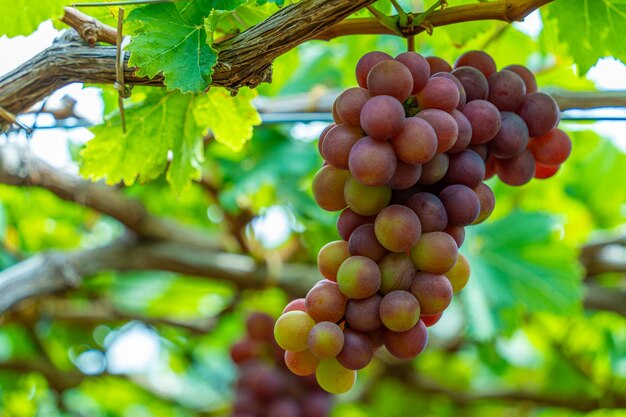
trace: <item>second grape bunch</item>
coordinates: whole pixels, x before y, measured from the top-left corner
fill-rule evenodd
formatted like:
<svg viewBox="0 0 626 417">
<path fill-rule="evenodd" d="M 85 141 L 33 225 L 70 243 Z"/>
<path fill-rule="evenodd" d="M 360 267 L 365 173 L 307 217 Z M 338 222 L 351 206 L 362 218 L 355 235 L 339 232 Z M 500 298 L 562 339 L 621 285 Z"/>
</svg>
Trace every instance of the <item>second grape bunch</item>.
<svg viewBox="0 0 626 417">
<path fill-rule="evenodd" d="M 551 97 L 538 91 L 533 73 L 525 67 L 515 64 L 498 71 L 493 58 L 481 51 L 470 51 L 459 57 L 453 68 L 443 59 L 406 51 L 394 58 L 383 52 L 370 52 L 362 57 L 355 68 L 358 87 L 347 89 L 336 99 L 333 109 L 334 121 L 319 137 L 319 150 L 325 162 L 313 179 L 313 194 L 321 209 L 340 212 L 336 227 L 342 239 L 326 244 L 318 254 L 318 268 L 323 277 L 304 298 L 292 301 L 273 327 L 276 341 L 285 351 L 286 366 L 297 375 L 315 375 L 321 387 L 331 393 L 344 393 L 354 385 L 357 371 L 368 365 L 377 349 L 383 346 L 394 356 L 408 361 L 423 352 L 429 338 L 426 328 L 438 322 L 454 295 L 468 283 L 471 265 L 458 251 L 465 239 L 465 227 L 487 220 L 495 205 L 495 194 L 483 181 L 495 175 L 506 184 L 520 186 L 534 178 L 543 179 L 554 175 L 571 152 L 571 140 L 558 128 L 559 108 Z"/>
</svg>

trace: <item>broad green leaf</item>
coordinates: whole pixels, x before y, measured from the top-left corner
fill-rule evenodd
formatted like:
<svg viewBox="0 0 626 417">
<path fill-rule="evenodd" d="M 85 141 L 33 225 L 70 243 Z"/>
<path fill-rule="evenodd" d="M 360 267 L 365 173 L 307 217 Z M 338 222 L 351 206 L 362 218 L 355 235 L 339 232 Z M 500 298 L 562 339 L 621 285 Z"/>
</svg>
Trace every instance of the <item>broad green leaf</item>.
<svg viewBox="0 0 626 417">
<path fill-rule="evenodd" d="M 188 1 L 178 2 L 174 3 L 181 17 L 185 20 L 196 24 L 200 24 L 204 17 L 208 16 L 211 11 L 214 10 L 227 11 L 234 10 L 247 1 L 248 0 L 190 0 Z"/>
<path fill-rule="evenodd" d="M 71 0 L 42 0 L 38 1 L 30 0 L 0 0 L 0 8 L 3 12 L 0 15 L 0 36 L 4 35 L 11 37 L 22 35 L 28 35 L 35 31 L 42 22 L 53 19 L 53 25 L 60 30 L 68 27 L 58 19 L 63 15 L 63 6 L 69 6 L 74 2 Z M 117 19 L 112 15 L 116 13 L 117 8 L 109 7 L 100 7 L 98 8 L 91 8 L 88 12 L 89 15 L 109 25 L 114 25 Z M 80 2 L 96 2 L 100 0 L 83 0 Z M 129 5 L 125 7 L 127 13 L 133 6 Z"/>
<path fill-rule="evenodd" d="M 269 17 L 276 9 L 268 5 L 263 7 L 254 5 L 244 4 L 234 10 L 224 11 L 213 10 L 209 18 L 213 21 L 207 27 L 207 31 L 232 34 L 242 32 L 252 26 L 259 23 Z"/>
<path fill-rule="evenodd" d="M 68 2 L 65 0 L 49 0 L 43 1 L 21 0 L 0 0 L 0 7 L 3 12 L 0 15 L 0 36 L 5 35 L 12 37 L 20 35 L 27 35 L 35 31 L 40 24 L 44 21 L 61 15 L 63 11 L 63 6 Z"/>
<path fill-rule="evenodd" d="M 177 89 L 184 93 L 189 92 L 202 92 L 210 86 L 213 67 L 217 61 L 217 51 L 207 43 L 207 34 L 203 25 L 203 17 L 198 21 L 189 20 L 182 16 L 175 5 L 171 3 L 149 5 L 133 10 L 126 19 L 127 25 L 134 35 L 128 49 L 131 53 L 129 64 L 138 67 L 137 74 L 141 76 L 153 77 L 160 73 L 164 75 L 165 79 L 164 83 L 169 90 Z"/>
<path fill-rule="evenodd" d="M 95 180 L 105 178 L 108 184 L 123 182 L 128 185 L 133 184 L 136 180 L 147 182 L 160 176 L 167 166 L 168 158 L 168 151 L 173 150 L 173 156 L 168 175 L 174 189 L 179 190 L 189 181 L 189 177 L 196 177 L 201 157 L 193 141 L 201 142 L 200 129 L 197 125 L 190 108 L 194 103 L 194 96 L 177 93 L 163 94 L 156 91 L 140 105 L 129 107 L 126 112 L 127 119 L 126 134 L 122 133 L 120 116 L 117 112 L 102 125 L 91 129 L 96 137 L 88 142 L 81 152 L 82 163 L 81 168 L 82 175 Z M 181 179 L 187 174 L 186 180 Z"/>
<path fill-rule="evenodd" d="M 620 0 L 557 0 L 548 6 L 549 17 L 556 20 L 559 30 L 559 39 L 569 47 L 569 51 L 580 68 L 581 73 L 584 74 L 596 63 L 599 58 L 609 55 L 626 62 L 626 44 L 623 40 L 623 30 L 626 25 L 626 4 Z"/>
<path fill-rule="evenodd" d="M 193 179 L 200 179 L 201 165 L 204 159 L 202 136 L 210 129 L 218 141 L 238 150 L 251 138 L 253 126 L 260 124 L 260 117 L 250 102 L 257 93 L 243 88 L 238 96 L 232 98 L 226 90 L 214 88 L 206 95 L 199 96 L 182 94 L 177 92 L 165 94 L 158 91 L 153 92 L 140 104 L 129 106 L 126 112 L 126 134 L 122 133 L 120 114 L 116 111 L 103 125 L 92 128 L 95 138 L 88 142 L 81 152 L 81 174 L 94 180 L 105 178 L 108 184 L 123 182 L 128 186 L 137 181 L 144 183 L 156 179 L 168 168 L 166 177 L 175 192 L 183 191 Z M 168 165 L 168 151 L 173 153 Z"/>
<path fill-rule="evenodd" d="M 235 97 L 231 97 L 228 91 L 224 89 L 211 89 L 207 94 L 200 97 L 194 110 L 194 114 L 199 125 L 210 128 L 217 142 L 224 144 L 236 152 L 240 151 L 248 140 L 252 138 L 253 127 L 261 123 L 261 117 L 250 102 L 256 96 L 256 92 L 243 87 Z"/>
<path fill-rule="evenodd" d="M 193 114 L 193 103 L 190 102 L 183 117 L 183 125 L 181 131 L 173 137 L 173 157 L 167 173 L 167 179 L 174 190 L 184 190 L 189 184 L 191 179 L 196 180 L 201 179 L 201 165 L 204 159 L 203 148 L 203 143 L 199 134 L 201 129 L 197 124 L 196 120 Z"/>
<path fill-rule="evenodd" d="M 266 4 L 269 3 L 274 3 L 278 6 L 283 6 L 285 2 L 285 0 L 257 0 L 257 5 L 261 6 Z"/>
<path fill-rule="evenodd" d="M 586 206 L 590 213 L 596 228 L 613 228 L 623 223 L 626 219 L 626 213 L 623 207 L 626 200 L 626 175 L 624 175 L 626 164 L 626 154 L 610 141 L 599 136 L 591 131 L 570 132 L 574 146 L 573 156 L 565 163 L 564 172 L 564 188 L 568 196 Z"/>
<path fill-rule="evenodd" d="M 472 274 L 468 288 L 474 287 L 465 298 L 468 311 L 475 313 L 476 301 L 487 304 L 489 315 L 475 316 L 476 322 L 469 321 L 475 332 L 482 336 L 487 336 L 497 325 L 501 330 L 507 327 L 506 322 L 515 321 L 521 312 L 550 312 L 564 314 L 571 314 L 577 312 L 581 305 L 581 269 L 578 263 L 576 251 L 564 244 L 558 236 L 556 219 L 549 215 L 516 211 L 501 220 L 469 228 L 467 240 L 468 244 L 466 252 L 472 266 Z M 485 300 L 476 300 L 476 291 L 480 291 Z M 486 328 L 487 323 L 492 323 Z"/>
<path fill-rule="evenodd" d="M 439 28 L 435 28 L 436 31 L 443 31 L 447 33 L 453 45 L 458 48 L 462 48 L 470 41 L 478 37 L 489 37 L 493 36 L 494 31 L 498 31 L 498 26 L 504 25 L 502 23 L 491 21 L 475 21 L 473 22 L 468 22 L 450 25 Z"/>
</svg>

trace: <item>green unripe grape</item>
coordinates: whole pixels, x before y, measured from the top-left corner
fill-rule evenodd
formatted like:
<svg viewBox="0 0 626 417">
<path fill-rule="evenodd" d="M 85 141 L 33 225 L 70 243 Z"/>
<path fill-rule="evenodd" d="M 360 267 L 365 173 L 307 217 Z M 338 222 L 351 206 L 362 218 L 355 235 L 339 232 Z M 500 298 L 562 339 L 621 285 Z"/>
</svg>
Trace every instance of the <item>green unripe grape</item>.
<svg viewBox="0 0 626 417">
<path fill-rule="evenodd" d="M 456 242 L 451 236 L 444 232 L 432 232 L 423 234 L 415 246 L 411 249 L 410 256 L 416 268 L 421 271 L 436 274 L 443 274 L 449 271 L 453 267 L 456 262 L 458 254 L 458 248 Z"/>
<path fill-rule="evenodd" d="M 337 272 L 340 266 L 350 255 L 348 248 L 348 242 L 341 240 L 337 240 L 329 243 L 322 247 L 318 254 L 318 258 L 317 262 L 319 270 L 324 277 L 332 281 L 336 281 Z"/>
<path fill-rule="evenodd" d="M 281 315 L 276 322 L 274 328 L 274 337 L 279 346 L 285 350 L 295 352 L 304 351 L 308 346 L 308 336 L 311 329 L 315 326 L 315 322 L 306 312 L 294 310 Z"/>
<path fill-rule="evenodd" d="M 361 183 L 353 177 L 349 176 L 345 183 L 344 194 L 345 200 L 349 208 L 356 213 L 365 216 L 377 215 L 381 210 L 387 206 L 391 198 L 391 188 L 387 186 L 378 186 L 374 187 L 365 185 Z"/>
<path fill-rule="evenodd" d="M 399 253 L 390 253 L 378 263 L 381 273 L 381 284 L 380 291 L 383 295 L 396 290 L 408 290 L 411 284 L 416 271 L 412 261 L 407 255 Z"/>
<path fill-rule="evenodd" d="M 445 275 L 449 280 L 452 286 L 453 290 L 455 294 L 462 290 L 466 285 L 469 279 L 470 275 L 470 265 L 466 257 L 459 253 L 457 261 L 450 271 L 448 271 Z"/>
<path fill-rule="evenodd" d="M 321 388 L 332 394 L 339 394 L 347 392 L 354 384 L 356 380 L 356 371 L 344 368 L 335 358 L 331 358 L 321 360 L 316 371 L 316 379 Z"/>
</svg>

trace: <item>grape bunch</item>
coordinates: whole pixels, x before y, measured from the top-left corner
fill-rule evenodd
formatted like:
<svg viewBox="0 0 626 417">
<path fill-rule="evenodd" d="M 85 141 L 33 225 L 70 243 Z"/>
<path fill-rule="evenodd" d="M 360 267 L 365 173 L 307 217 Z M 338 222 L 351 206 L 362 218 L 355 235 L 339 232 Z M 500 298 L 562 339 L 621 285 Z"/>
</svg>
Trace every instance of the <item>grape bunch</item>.
<svg viewBox="0 0 626 417">
<path fill-rule="evenodd" d="M 538 91 L 533 73 L 521 65 L 511 65 L 497 72 L 495 61 L 485 52 L 473 51 L 463 54 L 452 67 L 440 57 L 424 57 L 414 52 L 405 52 L 394 58 L 383 52 L 369 52 L 360 59 L 356 67 L 357 87 L 347 89 L 336 100 L 332 109 L 335 122 L 322 132 L 318 144 L 325 163 L 313 179 L 312 192 L 321 209 L 340 212 L 336 227 L 342 239 L 328 243 L 318 253 L 318 268 L 323 277 L 304 297 L 289 304 L 273 329 L 276 341 L 286 352 L 286 366 L 296 375 L 315 375 L 320 386 L 332 394 L 349 391 L 356 378 L 356 371 L 368 365 L 377 349 L 384 345 L 391 355 L 408 361 L 421 353 L 428 342 L 427 328 L 437 322 L 455 294 L 467 284 L 471 266 L 458 250 L 465 240 L 465 227 L 485 221 L 495 208 L 495 196 L 485 180 L 496 175 L 507 185 L 520 186 L 534 178 L 543 179 L 553 176 L 571 152 L 571 140 L 558 126 L 560 110 L 552 97 Z"/>
<path fill-rule="evenodd" d="M 249 315 L 246 322 L 247 336 L 232 346 L 230 352 L 232 360 L 238 365 L 239 371 L 232 417 L 327 417 L 331 406 L 331 397 L 319 387 L 314 378 L 303 379 L 295 376 L 285 368 L 285 351 L 276 345 L 273 336 L 274 321 L 272 317 L 260 312 L 256 312 Z"/>
</svg>

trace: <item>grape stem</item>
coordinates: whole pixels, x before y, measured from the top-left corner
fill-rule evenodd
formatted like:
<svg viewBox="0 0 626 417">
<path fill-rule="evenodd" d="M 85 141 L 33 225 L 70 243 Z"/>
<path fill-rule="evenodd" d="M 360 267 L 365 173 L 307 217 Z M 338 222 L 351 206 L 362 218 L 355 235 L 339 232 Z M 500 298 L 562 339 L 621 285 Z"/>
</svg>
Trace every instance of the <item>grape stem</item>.
<svg viewBox="0 0 626 417">
<path fill-rule="evenodd" d="M 474 3 L 447 7 L 440 10 L 434 10 L 427 19 L 428 25 L 419 25 L 414 22 L 409 32 L 404 32 L 401 36 L 415 35 L 427 31 L 429 27 L 438 27 L 458 23 L 482 20 L 500 20 L 508 23 L 522 20 L 533 11 L 554 0 L 520 0 L 513 3 L 507 0 L 494 0 L 494 1 Z M 397 33 L 383 25 L 376 19 L 367 18 L 351 18 L 336 24 L 317 35 L 315 39 L 330 40 L 340 36 L 361 34 L 388 34 L 397 35 Z M 426 24 L 426 19 L 422 22 Z"/>
<path fill-rule="evenodd" d="M 366 6 L 367 10 L 371 13 L 378 22 L 384 26 L 392 31 L 399 36 L 404 36 L 402 32 L 399 27 L 398 21 L 398 17 L 387 16 L 372 6 Z"/>
<path fill-rule="evenodd" d="M 407 14 L 402 8 L 396 0 L 390 0 L 390 1 L 395 9 L 396 9 L 398 18 L 398 26 L 403 27 L 407 26 L 409 22 L 409 18 Z"/>
<path fill-rule="evenodd" d="M 447 1 L 445 0 L 438 0 L 438 1 L 425 11 L 417 15 L 417 17 L 414 21 L 413 24 L 415 25 L 419 25 L 427 19 L 433 12 L 439 8 L 444 9 L 447 5 Z"/>
</svg>

